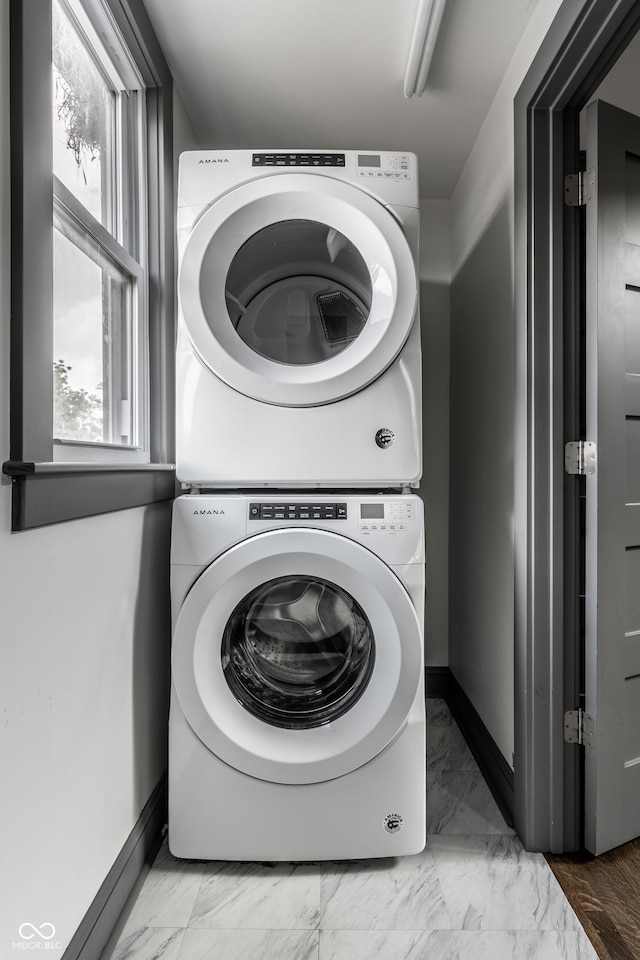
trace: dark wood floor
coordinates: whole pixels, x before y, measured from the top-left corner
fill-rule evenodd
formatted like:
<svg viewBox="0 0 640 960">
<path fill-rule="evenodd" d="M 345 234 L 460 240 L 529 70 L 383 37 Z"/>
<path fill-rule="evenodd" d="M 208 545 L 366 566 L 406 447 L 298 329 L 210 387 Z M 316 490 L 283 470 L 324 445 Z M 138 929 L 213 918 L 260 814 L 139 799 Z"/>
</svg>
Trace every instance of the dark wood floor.
<svg viewBox="0 0 640 960">
<path fill-rule="evenodd" d="M 595 948 L 600 960 L 640 960 L 640 838 L 597 858 L 587 854 L 548 855 L 547 859 L 551 868 Z"/>
</svg>

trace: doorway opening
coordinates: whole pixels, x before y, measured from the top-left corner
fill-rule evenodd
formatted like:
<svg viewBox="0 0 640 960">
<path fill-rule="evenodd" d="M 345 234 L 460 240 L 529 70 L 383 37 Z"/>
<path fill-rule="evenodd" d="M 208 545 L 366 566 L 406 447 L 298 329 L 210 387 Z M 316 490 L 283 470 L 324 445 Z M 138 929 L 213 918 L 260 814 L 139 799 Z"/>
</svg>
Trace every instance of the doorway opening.
<svg viewBox="0 0 640 960">
<path fill-rule="evenodd" d="M 584 843 L 584 750 L 565 740 L 565 710 L 584 707 L 583 552 L 580 543 L 585 482 L 583 477 L 577 483 L 565 473 L 565 443 L 585 439 L 584 393 L 585 373 L 582 352 L 584 285 L 581 263 L 585 245 L 580 213 L 565 204 L 565 176 L 578 173 L 580 153 L 580 114 L 629 47 L 640 26 L 640 8 L 631 0 L 565 0 L 517 95 L 515 105 L 516 168 L 516 340 L 518 379 L 517 397 L 516 550 L 516 615 L 515 818 L 517 831 L 528 849 L 561 852 L 580 849 Z"/>
</svg>

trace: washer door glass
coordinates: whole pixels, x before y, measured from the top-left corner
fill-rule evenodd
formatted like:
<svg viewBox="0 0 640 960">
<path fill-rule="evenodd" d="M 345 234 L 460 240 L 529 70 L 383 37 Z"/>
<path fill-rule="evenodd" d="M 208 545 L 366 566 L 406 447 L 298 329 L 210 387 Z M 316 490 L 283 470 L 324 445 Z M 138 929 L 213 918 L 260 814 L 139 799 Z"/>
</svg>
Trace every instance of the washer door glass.
<svg viewBox="0 0 640 960">
<path fill-rule="evenodd" d="M 357 338 L 366 324 L 371 305 L 372 289 L 368 268 L 355 246 L 339 231 L 324 224 L 306 220 L 289 220 L 274 224 L 253 235 L 240 249 L 232 261 L 227 278 L 225 294 L 229 316 L 239 336 L 252 349 L 262 356 L 281 363 L 305 365 L 322 362 L 341 352 Z"/>
<path fill-rule="evenodd" d="M 259 532 L 229 548 L 202 572 L 185 597 L 175 624 L 172 652 L 172 677 L 176 700 L 198 738 L 225 763 L 251 776 L 277 783 L 314 783 L 336 778 L 368 762 L 392 741 L 407 722 L 422 675 L 422 634 L 416 611 L 407 590 L 386 563 L 368 549 L 345 536 L 322 530 L 292 528 Z"/>
<path fill-rule="evenodd" d="M 353 706 L 365 690 L 373 670 L 375 650 L 372 628 L 364 612 L 355 599 L 338 586 L 323 579 L 306 576 L 291 576 L 274 579 L 254 589 L 237 605 L 228 622 L 222 638 L 222 665 L 228 685 L 241 704 L 254 716 L 274 726 L 295 729 L 306 729 L 337 720 Z"/>
</svg>

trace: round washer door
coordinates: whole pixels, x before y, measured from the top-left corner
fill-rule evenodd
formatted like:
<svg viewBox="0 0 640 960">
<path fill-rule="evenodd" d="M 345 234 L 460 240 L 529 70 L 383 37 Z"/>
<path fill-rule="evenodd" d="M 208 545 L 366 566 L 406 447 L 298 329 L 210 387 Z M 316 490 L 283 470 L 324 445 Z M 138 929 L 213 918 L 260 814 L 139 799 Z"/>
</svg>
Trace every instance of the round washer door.
<svg viewBox="0 0 640 960">
<path fill-rule="evenodd" d="M 398 355 L 410 331 L 417 305 L 417 279 L 412 254 L 402 229 L 392 214 L 380 203 L 355 186 L 325 176 L 306 174 L 281 174 L 248 182 L 220 197 L 199 217 L 182 255 L 178 287 L 181 310 L 193 347 L 210 370 L 234 389 L 259 401 L 288 406 L 311 406 L 337 401 L 363 388 L 379 376 Z"/>
<path fill-rule="evenodd" d="M 177 619 L 172 650 L 172 672 L 179 703 L 190 726 L 210 751 L 234 768 L 256 778 L 279 783 L 311 783 L 334 779 L 359 767 L 380 753 L 403 728 L 416 696 L 422 665 L 422 639 L 417 615 L 407 591 L 390 568 L 368 549 L 336 533 L 291 527 L 258 534 L 229 549 L 203 572 L 188 594 Z M 263 677 L 264 697 L 254 681 Z M 241 612 L 246 626 L 237 629 Z"/>
</svg>

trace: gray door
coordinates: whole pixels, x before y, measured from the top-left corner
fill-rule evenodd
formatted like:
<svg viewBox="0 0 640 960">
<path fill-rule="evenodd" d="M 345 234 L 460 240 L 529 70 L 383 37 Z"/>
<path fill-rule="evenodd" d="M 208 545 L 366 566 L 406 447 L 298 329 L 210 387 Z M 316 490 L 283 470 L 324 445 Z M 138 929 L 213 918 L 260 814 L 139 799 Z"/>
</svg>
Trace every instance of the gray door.
<svg viewBox="0 0 640 960">
<path fill-rule="evenodd" d="M 600 101 L 587 109 L 587 167 L 595 170 L 595 196 L 587 205 L 586 417 L 587 439 L 597 444 L 597 470 L 586 478 L 586 594 L 585 709 L 596 725 L 592 744 L 585 748 L 585 844 L 596 855 L 640 835 L 640 119 Z"/>
</svg>

